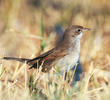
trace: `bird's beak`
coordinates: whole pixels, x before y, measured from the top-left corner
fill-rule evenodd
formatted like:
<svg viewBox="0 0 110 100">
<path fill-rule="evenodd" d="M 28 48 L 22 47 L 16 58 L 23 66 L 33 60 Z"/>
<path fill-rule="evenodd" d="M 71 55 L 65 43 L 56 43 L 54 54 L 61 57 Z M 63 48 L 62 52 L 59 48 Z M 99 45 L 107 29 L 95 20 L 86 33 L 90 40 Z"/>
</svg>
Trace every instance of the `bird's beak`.
<svg viewBox="0 0 110 100">
<path fill-rule="evenodd" d="M 92 29 L 89 28 L 83 28 L 83 31 L 88 31 Z"/>
</svg>

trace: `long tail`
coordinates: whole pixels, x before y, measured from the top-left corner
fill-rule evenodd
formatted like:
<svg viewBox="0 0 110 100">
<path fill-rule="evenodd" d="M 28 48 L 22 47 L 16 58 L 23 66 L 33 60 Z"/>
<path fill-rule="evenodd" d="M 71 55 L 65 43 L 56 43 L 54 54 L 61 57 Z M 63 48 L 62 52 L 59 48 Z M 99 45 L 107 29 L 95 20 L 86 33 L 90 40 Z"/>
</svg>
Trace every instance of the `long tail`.
<svg viewBox="0 0 110 100">
<path fill-rule="evenodd" d="M 1 59 L 8 60 L 13 60 L 25 63 L 26 62 L 27 64 L 27 61 L 31 60 L 29 59 L 24 58 L 20 58 L 8 57 L 4 57 Z"/>
</svg>

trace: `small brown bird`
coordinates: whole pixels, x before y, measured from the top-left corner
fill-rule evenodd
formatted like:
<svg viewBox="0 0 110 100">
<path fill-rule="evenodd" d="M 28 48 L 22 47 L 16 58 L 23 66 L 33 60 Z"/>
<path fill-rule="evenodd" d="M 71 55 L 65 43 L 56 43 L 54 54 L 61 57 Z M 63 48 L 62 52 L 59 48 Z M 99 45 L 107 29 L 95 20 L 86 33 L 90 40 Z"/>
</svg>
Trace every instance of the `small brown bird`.
<svg viewBox="0 0 110 100">
<path fill-rule="evenodd" d="M 57 66 L 60 67 L 61 73 L 65 74 L 65 72 L 66 72 L 72 68 L 77 62 L 79 58 L 80 52 L 80 40 L 82 36 L 85 31 L 90 30 L 89 28 L 85 28 L 81 26 L 77 25 L 73 25 L 71 26 L 65 30 L 64 35 L 62 40 L 56 47 L 41 55 L 33 59 L 18 58 L 10 57 L 3 57 L 3 59 L 8 60 L 14 60 L 28 64 L 30 66 L 30 70 L 32 68 L 39 68 L 39 66 L 43 63 L 41 71 L 44 72 L 49 72 L 49 71 L 53 66 Z"/>
</svg>

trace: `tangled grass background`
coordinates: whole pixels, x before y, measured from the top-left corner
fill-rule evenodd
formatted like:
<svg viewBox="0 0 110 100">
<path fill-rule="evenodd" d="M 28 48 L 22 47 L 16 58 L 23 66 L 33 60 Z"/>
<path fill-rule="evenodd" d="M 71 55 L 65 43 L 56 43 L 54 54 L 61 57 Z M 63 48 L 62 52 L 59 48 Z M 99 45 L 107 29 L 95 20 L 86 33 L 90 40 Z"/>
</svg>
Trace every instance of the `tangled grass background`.
<svg viewBox="0 0 110 100">
<path fill-rule="evenodd" d="M 85 33 L 81 41 L 81 49 L 80 60 L 82 64 L 84 71 L 85 76 L 82 80 L 78 82 L 72 87 L 70 86 L 71 82 L 66 81 L 62 80 L 62 75 L 61 77 L 57 71 L 54 76 L 52 70 L 49 75 L 40 72 L 36 70 L 28 70 L 28 66 L 17 62 L 9 61 L 4 61 L 0 60 L 0 100 L 25 100 L 23 99 L 32 100 L 42 100 L 46 99 L 51 100 L 60 100 L 75 99 L 84 100 L 82 99 L 89 100 L 109 100 L 110 96 L 110 8 L 108 0 L 0 0 L 0 59 L 4 56 L 8 56 L 21 57 L 31 58 L 35 57 L 44 52 L 54 47 L 58 38 L 56 33 L 58 29 L 57 28 L 59 25 L 63 30 L 70 25 L 75 24 L 85 26 L 91 28 L 91 32 Z M 71 80 L 71 71 L 70 73 L 70 77 L 68 77 L 68 80 Z"/>
</svg>

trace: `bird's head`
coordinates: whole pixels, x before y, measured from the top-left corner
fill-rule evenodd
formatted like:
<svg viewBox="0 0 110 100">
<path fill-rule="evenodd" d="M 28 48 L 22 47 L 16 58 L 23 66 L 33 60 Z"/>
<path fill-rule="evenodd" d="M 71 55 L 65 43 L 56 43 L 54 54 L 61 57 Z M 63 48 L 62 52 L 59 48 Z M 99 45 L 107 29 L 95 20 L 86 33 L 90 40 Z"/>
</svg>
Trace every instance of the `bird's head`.
<svg viewBox="0 0 110 100">
<path fill-rule="evenodd" d="M 91 30 L 89 29 L 91 28 L 87 28 L 77 25 L 73 25 L 68 28 L 67 29 L 65 32 L 67 38 L 67 34 L 69 38 L 72 39 L 80 39 L 85 31 Z"/>
</svg>

